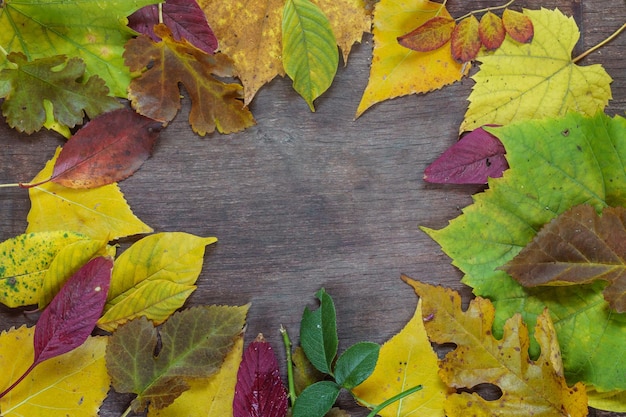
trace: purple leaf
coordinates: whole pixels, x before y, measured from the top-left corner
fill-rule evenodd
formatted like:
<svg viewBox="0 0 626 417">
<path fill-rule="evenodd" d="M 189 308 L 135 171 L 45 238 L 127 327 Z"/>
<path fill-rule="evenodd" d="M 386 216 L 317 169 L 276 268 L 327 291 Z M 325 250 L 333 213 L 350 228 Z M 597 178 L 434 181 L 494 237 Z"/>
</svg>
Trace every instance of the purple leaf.
<svg viewBox="0 0 626 417">
<path fill-rule="evenodd" d="M 212 30 L 209 26 L 205 15 L 195 0 L 169 0 L 162 4 L 163 18 L 163 22 L 172 32 L 174 39 L 178 40 L 185 39 L 198 48 L 209 54 L 213 54 L 218 49 L 218 41 Z M 159 23 L 158 10 L 158 5 L 150 5 L 142 8 L 128 17 L 129 22 L 128 26 L 137 31 L 147 35 L 156 42 L 162 41 L 156 34 L 153 29 L 155 25 Z"/>
<path fill-rule="evenodd" d="M 264 340 L 263 335 L 259 334 L 254 342 L 249 344 L 244 354 L 238 371 L 233 404 L 233 417 L 285 417 L 287 413 L 287 394 L 281 379 L 277 360 L 269 343 Z"/>
<path fill-rule="evenodd" d="M 425 169 L 424 176 L 425 181 L 433 183 L 464 184 L 486 184 L 489 177 L 494 178 L 501 177 L 508 166 L 505 156 L 506 151 L 499 139 L 482 128 L 478 128 L 463 137 L 456 143 L 446 150 L 441 156 Z"/>
</svg>

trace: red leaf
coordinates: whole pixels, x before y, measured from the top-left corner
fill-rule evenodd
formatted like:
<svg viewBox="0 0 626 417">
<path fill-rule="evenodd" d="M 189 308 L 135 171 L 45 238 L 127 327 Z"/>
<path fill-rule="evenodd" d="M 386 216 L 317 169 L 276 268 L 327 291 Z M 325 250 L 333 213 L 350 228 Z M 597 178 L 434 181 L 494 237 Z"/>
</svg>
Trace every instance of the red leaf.
<svg viewBox="0 0 626 417">
<path fill-rule="evenodd" d="M 499 139 L 481 128 L 478 128 L 464 136 L 460 140 L 445 151 L 441 156 L 425 169 L 424 176 L 425 181 L 433 183 L 472 184 L 482 184 L 487 183 L 487 179 L 501 177 L 504 171 L 509 167 L 505 157 L 505 149 Z"/>
<path fill-rule="evenodd" d="M 163 19 L 163 23 L 169 27 L 175 40 L 179 41 L 184 38 L 198 48 L 209 54 L 213 54 L 218 49 L 218 40 L 209 25 L 205 15 L 195 0 L 169 0 L 162 4 Z M 128 17 L 130 27 L 138 32 L 148 35 L 153 40 L 156 42 L 162 41 L 160 37 L 156 35 L 153 29 L 155 25 L 159 23 L 158 10 L 158 5 L 150 5 L 142 8 Z"/>
<path fill-rule="evenodd" d="M 269 343 L 264 340 L 263 335 L 259 334 L 254 342 L 249 344 L 244 354 L 238 371 L 233 404 L 233 417 L 285 417 L 287 413 L 287 395 L 281 379 L 277 360 Z"/>
<path fill-rule="evenodd" d="M 66 144 L 60 153 L 55 165 L 51 180 L 56 183 L 72 188 L 94 188 L 125 179 L 134 173 L 150 155 L 154 144 L 162 127 L 162 124 L 128 109 L 121 109 L 106 113 L 92 120 L 76 133 Z"/>
<path fill-rule="evenodd" d="M 429 20 L 411 32 L 397 38 L 398 43 L 403 46 L 416 51 L 425 52 L 436 50 L 442 46 L 450 40 L 453 31 L 455 27 L 455 20 L 446 17 L 438 16 Z"/>
<path fill-rule="evenodd" d="M 474 15 L 470 15 L 459 22 L 459 23 L 453 30 L 451 38 L 451 52 L 454 59 L 458 62 L 468 62 L 474 59 L 480 50 L 481 44 L 481 40 L 479 34 L 479 21 Z"/>
<path fill-rule="evenodd" d="M 508 9 L 504 10 L 502 20 L 506 31 L 516 42 L 525 43 L 531 42 L 534 34 L 534 28 L 531 19 L 527 16 L 519 12 Z"/>
<path fill-rule="evenodd" d="M 479 34 L 482 45 L 484 45 L 487 50 L 494 50 L 500 47 L 506 36 L 506 32 L 501 18 L 491 12 L 488 12 L 482 16 L 479 25 Z"/>
</svg>

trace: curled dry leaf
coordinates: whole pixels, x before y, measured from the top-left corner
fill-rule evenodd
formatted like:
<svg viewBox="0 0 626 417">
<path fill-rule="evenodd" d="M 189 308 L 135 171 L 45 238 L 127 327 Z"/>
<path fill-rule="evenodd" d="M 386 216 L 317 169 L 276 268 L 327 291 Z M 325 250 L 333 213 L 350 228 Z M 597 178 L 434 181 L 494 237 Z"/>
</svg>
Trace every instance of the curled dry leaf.
<svg viewBox="0 0 626 417">
<path fill-rule="evenodd" d="M 442 16 L 436 16 L 426 22 L 412 31 L 397 38 L 399 44 L 415 51 L 426 52 L 435 50 L 446 44 L 450 39 L 456 24 L 453 18 Z"/>
<path fill-rule="evenodd" d="M 471 61 L 476 57 L 481 47 L 481 39 L 479 35 L 479 21 L 474 15 L 470 15 L 459 22 L 459 24 L 453 29 L 451 40 L 451 52 L 454 59 L 458 62 L 462 63 Z"/>
</svg>

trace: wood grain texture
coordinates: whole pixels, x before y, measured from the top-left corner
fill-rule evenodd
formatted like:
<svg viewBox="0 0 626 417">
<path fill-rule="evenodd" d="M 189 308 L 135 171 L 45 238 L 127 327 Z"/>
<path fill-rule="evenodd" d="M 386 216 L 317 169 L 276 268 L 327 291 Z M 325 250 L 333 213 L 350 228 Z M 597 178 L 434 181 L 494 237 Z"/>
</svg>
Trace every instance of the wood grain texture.
<svg viewBox="0 0 626 417">
<path fill-rule="evenodd" d="M 417 228 L 421 225 L 441 229 L 471 202 L 471 195 L 482 187 L 428 185 L 422 181 L 423 169 L 456 140 L 456 134 L 467 106 L 466 100 L 473 82 L 469 79 L 426 95 L 404 97 L 375 105 L 355 122 L 354 113 L 367 82 L 372 46 L 371 35 L 354 47 L 347 66 L 341 67 L 331 88 L 316 103 L 316 113 L 292 90 L 289 79 L 278 79 L 261 89 L 251 106 L 258 125 L 236 135 L 196 137 L 187 124 L 188 99 L 176 120 L 164 130 L 152 156 L 138 173 L 120 185 L 135 214 L 157 231 L 183 231 L 205 236 L 217 236 L 220 242 L 208 248 L 198 288 L 187 305 L 252 303 L 248 317 L 247 342 L 261 331 L 279 354 L 283 351 L 278 330 L 282 323 L 296 340 L 299 321 L 304 305 L 314 306 L 314 292 L 323 286 L 332 295 L 337 307 L 340 350 L 362 339 L 382 343 L 402 328 L 414 311 L 417 297 L 400 279 L 400 274 L 461 290 L 467 302 L 471 292 L 459 282 L 461 276 L 435 243 Z M 0 183 L 31 180 L 63 141 L 45 131 L 26 138 L 0 123 Z M 578 54 L 606 37 L 626 21 L 626 6 L 623 0 L 518 1 L 515 6 L 556 8 L 576 18 L 584 35 L 576 49 Z M 601 63 L 614 80 L 608 114 L 623 114 L 626 107 L 626 33 L 583 60 L 580 65 Z M 0 190 L 0 239 L 4 240 L 25 231 L 29 203 L 26 191 L 15 189 Z M 34 322 L 36 318 L 0 306 L 0 329 Z M 100 416 L 119 416 L 131 400 L 129 396 L 115 394 L 106 400 Z M 448 2 L 451 14 L 458 16 L 473 8 L 502 4 L 498 1 Z M 350 398 L 342 397 L 342 406 L 357 416 L 367 415 Z M 592 416 L 618 416 L 592 410 Z M 132 242 L 122 241 L 122 249 Z"/>
</svg>

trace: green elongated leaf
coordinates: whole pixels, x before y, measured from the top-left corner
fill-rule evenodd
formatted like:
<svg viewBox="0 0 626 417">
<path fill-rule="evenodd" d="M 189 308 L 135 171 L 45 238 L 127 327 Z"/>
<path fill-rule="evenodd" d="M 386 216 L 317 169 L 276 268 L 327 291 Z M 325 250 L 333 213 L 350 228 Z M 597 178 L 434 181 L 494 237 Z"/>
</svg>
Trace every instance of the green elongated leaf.
<svg viewBox="0 0 626 417">
<path fill-rule="evenodd" d="M 45 276 L 57 254 L 65 247 L 79 241 L 90 241 L 86 235 L 64 231 L 51 231 L 23 234 L 0 243 L 0 302 L 11 308 L 39 303 L 39 293 Z"/>
<path fill-rule="evenodd" d="M 332 407 L 338 397 L 341 387 L 334 382 L 330 381 L 321 381 L 308 386 L 297 398 L 292 409 L 292 417 L 323 417 Z"/>
<path fill-rule="evenodd" d="M 360 384 L 368 378 L 375 369 L 379 354 L 380 348 L 378 344 L 370 342 L 359 342 L 347 349 L 338 359 L 334 370 L 337 384 L 349 390 Z"/>
<path fill-rule="evenodd" d="M 285 71 L 293 81 L 293 87 L 307 102 L 311 111 L 315 111 L 313 101 L 329 88 L 335 76 L 338 64 L 338 52 L 336 40 L 329 22 L 323 12 L 313 3 L 309 0 L 287 0 L 283 10 L 282 33 L 283 55 L 283 63 Z"/>
<path fill-rule="evenodd" d="M 303 350 L 313 366 L 320 371 L 327 374 L 332 374 L 332 363 L 337 353 L 338 344 L 338 340 L 336 324 L 336 313 L 334 304 L 332 298 L 322 289 L 316 293 L 316 295 L 320 301 L 320 307 L 314 311 L 309 310 L 308 307 L 304 310 L 301 322 L 300 331 L 300 343 Z"/>
<path fill-rule="evenodd" d="M 30 60 L 63 54 L 69 57 L 81 57 L 87 66 L 85 72 L 88 77 L 97 74 L 104 79 L 112 94 L 121 97 L 126 97 L 126 89 L 130 81 L 130 73 L 123 63 L 122 55 L 125 42 L 134 34 L 128 27 L 126 17 L 145 5 L 158 3 L 154 0 L 78 0 L 68 1 L 46 0 L 4 0 L 0 13 L 0 43 L 7 52 L 22 52 Z M 0 59 L 0 68 L 5 68 L 10 64 L 4 55 Z"/>
<path fill-rule="evenodd" d="M 226 355 L 234 345 L 236 338 L 242 331 L 249 305 L 239 307 L 225 306 L 208 306 L 194 307 L 175 314 L 161 327 L 160 336 L 162 347 L 155 357 L 155 351 L 157 344 L 157 331 L 145 317 L 132 321 L 118 329 L 110 339 L 106 354 L 107 367 L 115 390 L 119 392 L 131 392 L 137 394 L 131 405 L 136 412 L 143 410 L 148 406 L 159 409 L 171 404 L 177 397 L 189 387 L 187 379 L 207 377 L 215 373 L 221 365 Z"/>
<path fill-rule="evenodd" d="M 463 282 L 473 287 L 475 294 L 492 299 L 496 307 L 495 334 L 501 335 L 504 321 L 519 311 L 528 323 L 533 323 L 544 307 L 548 307 L 555 325 L 563 354 L 565 374 L 569 382 L 582 381 L 605 391 L 626 388 L 626 356 L 614 354 L 623 351 L 623 341 L 626 337 L 626 314 L 618 314 L 610 310 L 602 295 L 603 282 L 578 286 L 524 288 L 503 271 L 497 269 L 510 260 L 526 246 L 546 223 L 573 206 L 586 203 L 599 211 L 605 206 L 626 206 L 626 173 L 623 168 L 626 164 L 626 119 L 618 116 L 612 119 L 600 113 L 593 117 L 571 114 L 561 118 L 519 123 L 491 130 L 503 141 L 510 168 L 502 178 L 489 180 L 489 190 L 474 196 L 474 204 L 464 209 L 463 214 L 441 230 L 424 229 L 453 260 L 453 264 L 464 272 Z"/>
</svg>

